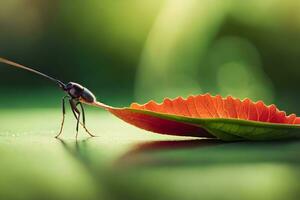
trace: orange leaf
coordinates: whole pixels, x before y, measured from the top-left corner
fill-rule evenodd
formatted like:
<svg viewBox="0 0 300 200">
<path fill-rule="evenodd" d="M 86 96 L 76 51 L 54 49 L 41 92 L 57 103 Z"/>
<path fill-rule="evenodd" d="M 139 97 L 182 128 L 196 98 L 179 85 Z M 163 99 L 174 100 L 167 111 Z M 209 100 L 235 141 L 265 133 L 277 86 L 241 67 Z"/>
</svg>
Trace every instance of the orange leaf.
<svg viewBox="0 0 300 200">
<path fill-rule="evenodd" d="M 120 108 L 111 107 L 98 102 L 91 105 L 104 108 L 113 114 L 126 122 L 143 129 L 158 133 L 174 135 L 206 137 L 212 138 L 217 137 L 226 140 L 255 139 L 275 139 L 295 137 L 295 128 L 300 128 L 300 118 L 293 114 L 287 116 L 285 112 L 281 111 L 274 105 L 266 106 L 262 101 L 254 102 L 247 98 L 243 100 L 237 99 L 230 96 L 223 98 L 218 95 L 212 97 L 209 93 L 204 95 L 190 96 L 186 99 L 180 97 L 173 99 L 166 98 L 163 102 L 159 104 L 152 100 L 145 104 L 132 103 L 130 107 Z M 282 135 L 278 131 L 284 131 L 291 134 Z M 251 135 L 253 129 L 255 134 Z M 298 133 L 296 137 L 300 136 Z"/>
</svg>

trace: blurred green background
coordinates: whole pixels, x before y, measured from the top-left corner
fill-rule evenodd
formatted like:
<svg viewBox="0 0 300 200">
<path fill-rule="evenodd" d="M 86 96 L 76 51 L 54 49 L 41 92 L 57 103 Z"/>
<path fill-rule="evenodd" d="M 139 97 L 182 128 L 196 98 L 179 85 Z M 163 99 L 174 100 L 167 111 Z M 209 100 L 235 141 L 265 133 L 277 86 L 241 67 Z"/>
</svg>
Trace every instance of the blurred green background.
<svg viewBox="0 0 300 200">
<path fill-rule="evenodd" d="M 191 0 L 185 1 L 176 0 L 164 1 L 136 1 L 132 0 L 120 1 L 60 1 L 11 0 L 1 2 L 0 13 L 0 22 L 1 28 L 0 37 L 1 47 L 0 52 L 2 56 L 33 67 L 67 82 L 71 80 L 81 83 L 95 92 L 98 98 L 108 103 L 115 102 L 119 105 L 124 105 L 135 100 L 142 103 L 151 99 L 160 100 L 165 97 L 185 96 L 208 92 L 213 94 L 232 95 L 242 98 L 247 97 L 264 100 L 268 103 L 276 103 L 285 110 L 296 112 L 300 111 L 298 104 L 300 99 L 297 88 L 300 69 L 298 65 L 300 28 L 299 2 L 291 0 L 285 1 L 274 0 L 241 2 L 232 0 L 220 1 Z M 42 93 L 54 89 L 50 83 L 20 70 L 13 70 L 1 65 L 1 76 L 0 85 L 3 92 L 1 95 L 12 100 L 11 96 L 15 94 Z"/>
<path fill-rule="evenodd" d="M 231 95 L 241 98 L 249 97 L 255 100 L 264 100 L 267 104 L 275 103 L 282 109 L 291 112 L 300 113 L 298 85 L 300 70 L 299 64 L 300 42 L 300 2 L 296 0 L 253 0 L 249 1 L 227 0 L 154 0 L 140 1 L 134 0 L 116 1 L 102 0 L 74 1 L 3 0 L 0 5 L 0 56 L 34 68 L 66 82 L 71 81 L 78 82 L 93 91 L 99 100 L 112 106 L 125 106 L 134 101 L 144 103 L 151 99 L 160 101 L 165 97 L 186 96 L 209 92 L 213 94 Z M 201 198 L 214 199 L 296 199 L 300 192 L 299 156 L 299 141 L 260 143 L 217 144 L 201 140 L 181 142 L 163 143 L 160 147 L 170 146 L 175 148 L 153 148 L 132 157 L 130 152 L 143 142 L 179 140 L 175 137 L 155 135 L 132 127 L 96 109 L 88 109 L 88 121 L 92 130 L 101 137 L 74 142 L 73 120 L 67 125 L 64 142 L 57 141 L 52 138 L 58 130 L 60 121 L 60 98 L 64 95 L 52 83 L 33 74 L 1 64 L 0 69 L 0 114 L 0 152 L 1 162 L 0 199 L 83 199 L 98 199 L 102 197 L 106 199 L 197 199 Z"/>
</svg>

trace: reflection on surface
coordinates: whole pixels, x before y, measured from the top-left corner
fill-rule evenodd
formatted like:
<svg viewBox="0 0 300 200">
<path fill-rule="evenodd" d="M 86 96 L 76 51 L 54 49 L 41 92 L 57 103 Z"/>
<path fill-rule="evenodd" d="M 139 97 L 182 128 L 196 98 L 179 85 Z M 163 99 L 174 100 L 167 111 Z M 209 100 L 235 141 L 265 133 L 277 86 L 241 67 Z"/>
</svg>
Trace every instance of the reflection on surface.
<svg viewBox="0 0 300 200">
<path fill-rule="evenodd" d="M 200 139 L 198 140 L 161 141 L 159 141 L 142 143 L 135 146 L 118 160 L 118 165 L 151 167 L 149 166 L 166 166 L 170 167 L 175 166 L 195 166 L 229 164 L 258 163 L 279 163 L 279 162 L 300 164 L 300 162 L 298 150 L 300 141 L 298 140 L 273 141 L 265 142 L 232 142 L 230 143 L 212 139 Z"/>
<path fill-rule="evenodd" d="M 128 164 L 128 162 L 137 161 L 137 160 L 141 155 L 149 153 L 152 153 L 156 152 L 157 153 L 167 151 L 181 150 L 193 148 L 200 148 L 204 147 L 213 146 L 224 143 L 224 142 L 221 141 L 217 139 L 193 139 L 191 140 L 181 140 L 159 141 L 154 141 L 141 143 L 136 145 L 122 156 L 120 158 L 118 162 L 123 162 Z"/>
<path fill-rule="evenodd" d="M 142 143 L 137 145 L 136 147 L 137 148 L 130 152 L 132 153 L 141 152 L 156 150 L 158 151 L 161 150 L 165 150 L 180 149 L 196 147 L 203 147 L 210 146 L 225 143 L 217 139 L 192 139 L 194 140 L 189 140 L 161 141 L 155 141 Z"/>
</svg>

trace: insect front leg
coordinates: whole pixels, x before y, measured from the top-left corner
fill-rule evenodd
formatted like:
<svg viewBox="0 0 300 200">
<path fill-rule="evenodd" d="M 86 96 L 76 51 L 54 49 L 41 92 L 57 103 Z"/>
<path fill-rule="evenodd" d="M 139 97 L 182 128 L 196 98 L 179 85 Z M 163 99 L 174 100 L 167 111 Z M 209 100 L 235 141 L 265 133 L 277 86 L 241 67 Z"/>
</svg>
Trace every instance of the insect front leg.
<svg viewBox="0 0 300 200">
<path fill-rule="evenodd" d="M 57 138 L 62 134 L 65 118 L 65 98 L 71 98 L 68 96 L 64 96 L 62 99 L 62 110 L 63 116 L 60 129 L 59 133 L 54 137 Z"/>
<path fill-rule="evenodd" d="M 91 133 L 90 132 L 86 127 L 85 122 L 85 113 L 84 108 L 81 102 L 78 102 L 77 105 L 79 105 L 81 108 L 83 122 L 83 126 L 85 130 L 91 137 L 95 137 L 96 136 Z"/>
</svg>

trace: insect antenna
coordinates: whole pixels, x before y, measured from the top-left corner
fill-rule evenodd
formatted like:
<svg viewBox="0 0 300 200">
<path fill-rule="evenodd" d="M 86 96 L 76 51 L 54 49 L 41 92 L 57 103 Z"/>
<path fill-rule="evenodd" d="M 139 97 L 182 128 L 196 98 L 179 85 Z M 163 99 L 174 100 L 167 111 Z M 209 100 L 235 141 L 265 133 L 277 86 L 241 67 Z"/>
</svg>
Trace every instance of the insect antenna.
<svg viewBox="0 0 300 200">
<path fill-rule="evenodd" d="M 14 62 L 0 57 L 0 63 L 3 63 L 14 67 L 21 68 L 34 73 L 42 76 L 46 78 L 51 80 L 52 81 L 56 82 L 59 86 L 60 87 L 63 89 L 65 88 L 65 84 L 59 80 L 45 74 L 33 69 L 20 64 Z"/>
</svg>

